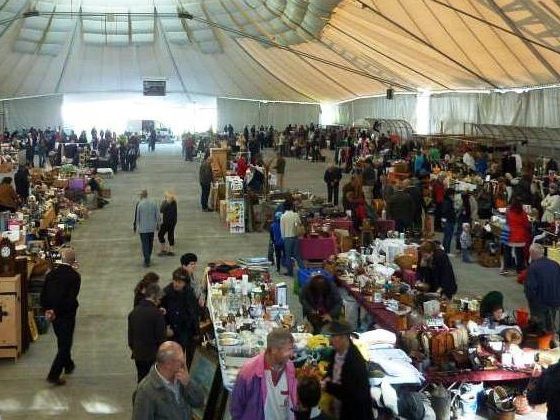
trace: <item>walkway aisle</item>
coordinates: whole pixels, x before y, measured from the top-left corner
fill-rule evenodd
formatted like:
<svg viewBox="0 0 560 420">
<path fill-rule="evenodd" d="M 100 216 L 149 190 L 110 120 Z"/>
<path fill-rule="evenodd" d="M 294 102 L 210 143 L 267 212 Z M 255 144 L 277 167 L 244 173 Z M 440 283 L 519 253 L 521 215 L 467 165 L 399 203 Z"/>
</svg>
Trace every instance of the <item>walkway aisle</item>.
<svg viewBox="0 0 560 420">
<path fill-rule="evenodd" d="M 131 309 L 134 286 L 147 270 L 142 268 L 139 238 L 132 233 L 133 211 L 140 190 L 147 187 L 150 197 L 160 201 L 165 190 L 172 189 L 177 193 L 179 218 L 177 230 L 176 257 L 154 257 L 151 269 L 162 276 L 162 287 L 169 282 L 173 270 L 179 266 L 179 256 L 185 252 L 195 252 L 199 257 L 199 275 L 209 260 L 219 258 L 234 258 L 250 255 L 267 255 L 268 233 L 229 235 L 215 213 L 202 213 L 199 203 L 198 164 L 181 160 L 179 145 L 156 145 L 156 153 L 148 154 L 144 149 L 138 170 L 133 173 L 119 174 L 110 182 L 113 197 L 110 205 L 94 212 L 90 219 L 76 229 L 72 242 L 77 251 L 82 277 L 82 286 L 73 353 L 77 368 L 64 387 L 52 387 L 45 379 L 55 352 L 54 334 L 50 331 L 31 346 L 29 351 L 15 363 L 8 360 L 0 360 L 0 416 L 2 420 L 21 419 L 87 419 L 95 416 L 110 419 L 129 419 L 131 410 L 131 395 L 135 388 L 135 369 L 127 345 L 127 315 Z M 466 266 L 459 261 L 454 261 L 455 266 L 459 265 L 459 289 L 480 291 L 498 286 L 506 293 L 506 305 L 515 296 L 515 302 L 522 301 L 522 290 L 511 278 L 505 279 L 496 275 L 497 270 L 482 269 L 476 264 Z M 288 187 L 303 186 L 315 193 L 324 195 L 323 172 L 326 164 L 312 163 L 288 159 L 286 183 Z M 299 305 L 290 293 L 291 306 L 300 317 Z M 288 277 L 282 276 L 276 280 L 287 281 Z M 158 253 L 157 243 L 153 250 Z"/>
<path fill-rule="evenodd" d="M 227 235 L 216 214 L 199 211 L 198 164 L 181 161 L 179 146 L 158 145 L 153 155 L 143 151 L 138 170 L 133 173 L 119 174 L 110 182 L 113 197 L 110 205 L 96 212 L 75 231 L 72 242 L 77 251 L 82 279 L 82 285 L 73 353 L 77 368 L 64 387 L 53 387 L 45 381 L 55 350 L 54 333 L 43 335 L 17 363 L 7 360 L 0 360 L 0 415 L 2 420 L 55 418 L 76 419 L 90 418 L 95 414 L 114 413 L 103 418 L 130 419 L 131 395 L 135 387 L 135 370 L 127 345 L 127 315 L 131 309 L 134 286 L 146 271 L 142 266 L 139 238 L 132 231 L 134 204 L 141 189 L 147 188 L 150 196 L 159 202 L 167 188 L 177 192 L 179 219 L 177 231 L 176 257 L 154 257 L 151 269 L 162 276 L 162 286 L 170 281 L 172 271 L 179 266 L 179 256 L 184 252 L 190 251 L 198 253 L 201 271 L 208 259 L 223 257 L 227 258 L 266 252 L 264 234 L 235 236 Z M 156 255 L 158 248 L 156 243 L 154 250 Z"/>
</svg>

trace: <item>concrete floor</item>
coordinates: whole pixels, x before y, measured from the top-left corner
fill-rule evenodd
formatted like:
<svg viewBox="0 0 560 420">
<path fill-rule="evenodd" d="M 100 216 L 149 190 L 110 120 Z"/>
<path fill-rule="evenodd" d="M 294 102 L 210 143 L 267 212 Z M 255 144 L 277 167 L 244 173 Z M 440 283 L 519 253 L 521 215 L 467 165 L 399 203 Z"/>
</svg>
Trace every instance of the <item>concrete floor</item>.
<svg viewBox="0 0 560 420">
<path fill-rule="evenodd" d="M 176 191 L 179 208 L 179 220 L 176 233 L 176 253 L 195 252 L 199 257 L 199 273 L 208 261 L 217 258 L 234 258 L 251 255 L 266 255 L 268 239 L 266 232 L 231 236 L 220 222 L 217 213 L 202 213 L 199 206 L 198 163 L 182 162 L 179 145 L 158 145 L 155 153 L 147 153 L 144 149 L 138 170 L 133 173 L 118 174 L 110 182 L 113 197 L 110 205 L 93 213 L 90 219 L 79 225 L 73 236 L 73 244 L 77 251 L 82 275 L 82 286 L 73 353 L 77 367 L 64 387 L 53 387 L 44 380 L 55 352 L 54 335 L 51 331 L 32 344 L 29 351 L 17 361 L 0 360 L 0 420 L 57 418 L 72 419 L 84 419 L 102 416 L 108 419 L 130 419 L 132 393 L 135 388 L 135 370 L 126 342 L 126 320 L 132 304 L 134 286 L 147 270 L 142 268 L 139 238 L 132 233 L 133 210 L 139 191 L 146 187 L 151 197 L 160 200 L 165 190 L 170 189 Z M 522 289 L 513 279 L 500 277 L 497 269 L 486 269 L 474 264 L 462 264 L 457 257 L 454 263 L 459 284 L 459 295 L 481 295 L 490 290 L 500 290 L 506 295 L 506 306 L 514 308 L 524 305 Z M 287 165 L 286 186 L 291 187 L 302 186 L 318 194 L 325 194 L 322 178 L 325 164 L 290 160 Z M 163 286 L 169 282 L 173 270 L 179 266 L 179 257 L 154 257 L 151 269 L 161 275 Z M 294 311 L 301 311 L 294 301 Z"/>
</svg>

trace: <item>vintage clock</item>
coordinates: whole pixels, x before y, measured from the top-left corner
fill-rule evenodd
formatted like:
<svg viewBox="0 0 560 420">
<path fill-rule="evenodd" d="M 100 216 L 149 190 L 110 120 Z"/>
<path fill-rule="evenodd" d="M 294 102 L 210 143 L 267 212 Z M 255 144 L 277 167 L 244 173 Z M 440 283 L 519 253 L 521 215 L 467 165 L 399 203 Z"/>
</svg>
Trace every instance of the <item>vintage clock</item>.
<svg viewBox="0 0 560 420">
<path fill-rule="evenodd" d="M 15 260 L 16 256 L 15 247 L 11 241 L 5 237 L 0 240 L 0 277 L 7 277 L 16 275 L 15 266 Z"/>
</svg>

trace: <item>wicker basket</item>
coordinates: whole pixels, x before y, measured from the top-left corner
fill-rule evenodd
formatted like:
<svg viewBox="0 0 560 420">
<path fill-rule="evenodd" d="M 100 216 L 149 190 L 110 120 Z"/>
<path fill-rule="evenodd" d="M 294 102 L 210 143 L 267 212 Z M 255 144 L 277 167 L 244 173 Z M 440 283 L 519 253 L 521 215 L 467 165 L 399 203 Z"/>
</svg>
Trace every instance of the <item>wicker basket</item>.
<svg viewBox="0 0 560 420">
<path fill-rule="evenodd" d="M 396 257 L 395 256 L 394 263 L 398 265 L 401 270 L 411 270 L 413 265 L 417 264 L 417 259 L 413 256 L 408 254 L 404 254 Z"/>
<path fill-rule="evenodd" d="M 491 268 L 497 268 L 501 266 L 500 256 L 487 253 L 481 253 L 478 260 L 479 264 L 484 267 Z"/>
</svg>

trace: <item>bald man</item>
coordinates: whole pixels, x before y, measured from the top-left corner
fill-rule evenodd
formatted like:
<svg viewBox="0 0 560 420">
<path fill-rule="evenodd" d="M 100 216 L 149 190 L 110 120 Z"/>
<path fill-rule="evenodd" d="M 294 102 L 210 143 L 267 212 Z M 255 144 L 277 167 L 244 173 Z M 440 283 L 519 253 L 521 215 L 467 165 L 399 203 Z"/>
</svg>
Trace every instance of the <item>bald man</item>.
<svg viewBox="0 0 560 420">
<path fill-rule="evenodd" d="M 191 407 L 202 407 L 204 403 L 204 395 L 202 389 L 191 381 L 185 359 L 185 355 L 181 346 L 177 342 L 168 341 L 161 344 L 156 355 L 156 362 L 148 374 L 140 383 L 133 398 L 133 420 L 161 420 L 168 419 L 187 420 L 192 418 Z"/>
<path fill-rule="evenodd" d="M 45 317 L 52 322 L 54 332 L 57 338 L 58 351 L 46 380 L 55 385 L 64 385 L 65 381 L 61 376 L 63 369 L 66 374 L 70 374 L 75 370 L 75 365 L 71 357 L 71 350 L 77 309 L 79 305 L 77 300 L 81 283 L 81 276 L 74 268 L 76 260 L 75 251 L 71 248 L 62 248 L 61 253 L 62 262 L 47 274 L 40 299 L 41 305 L 45 312 Z"/>
</svg>

